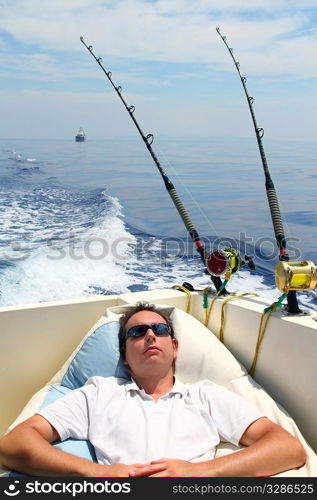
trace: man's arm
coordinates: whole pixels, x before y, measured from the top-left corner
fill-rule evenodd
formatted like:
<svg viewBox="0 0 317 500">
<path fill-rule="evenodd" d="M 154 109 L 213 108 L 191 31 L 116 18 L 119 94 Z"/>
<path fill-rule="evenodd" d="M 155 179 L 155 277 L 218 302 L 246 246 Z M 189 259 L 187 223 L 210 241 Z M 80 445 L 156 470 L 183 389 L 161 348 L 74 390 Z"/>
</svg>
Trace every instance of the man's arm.
<svg viewBox="0 0 317 500">
<path fill-rule="evenodd" d="M 256 477 L 271 476 L 287 470 L 297 468 L 304 465 L 306 461 L 306 454 L 304 448 L 298 440 L 278 425 L 263 417 L 252 423 L 243 434 L 240 440 L 240 444 L 247 447 L 240 451 L 208 461 L 199 463 L 192 463 L 180 460 L 162 459 L 152 462 L 147 466 L 134 471 L 131 475 L 135 477 L 139 476 L 170 477 Z"/>
<path fill-rule="evenodd" d="M 306 453 L 301 443 L 294 437 L 280 426 L 265 418 L 260 418 L 249 426 L 241 437 L 239 444 L 247 447 L 242 450 L 226 456 L 215 459 L 213 465 L 218 476 L 247 476 L 252 477 L 271 476 L 290 469 L 294 469 L 303 466 L 306 461 Z"/>
<path fill-rule="evenodd" d="M 70 476 L 93 477 L 128 477 L 130 471 L 135 469 L 137 465 L 130 465 L 118 464 L 109 466 L 95 463 L 83 458 L 67 453 L 52 446 L 50 443 L 59 440 L 59 436 L 57 432 L 43 416 L 35 415 L 19 425 L 3 437 L 0 441 L 0 461 L 5 467 L 31 475 L 44 476 Z"/>
</svg>

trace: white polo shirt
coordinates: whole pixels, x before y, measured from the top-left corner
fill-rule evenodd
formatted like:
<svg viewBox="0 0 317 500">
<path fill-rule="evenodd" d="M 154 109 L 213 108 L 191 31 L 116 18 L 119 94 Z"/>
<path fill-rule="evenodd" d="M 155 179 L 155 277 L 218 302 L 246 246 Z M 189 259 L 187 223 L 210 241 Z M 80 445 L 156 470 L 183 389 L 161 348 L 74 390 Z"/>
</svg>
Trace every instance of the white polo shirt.
<svg viewBox="0 0 317 500">
<path fill-rule="evenodd" d="M 155 401 L 144 390 L 140 390 L 134 381 L 128 381 L 111 377 L 91 377 L 83 387 L 75 390 L 38 412 L 56 429 L 62 441 L 68 438 L 89 440 L 94 446 L 98 462 L 102 464 L 130 463 L 144 463 L 161 458 L 171 458 L 194 462 L 208 461 L 214 457 L 216 447 L 220 441 L 226 441 L 237 445 L 247 427 L 253 422 L 263 416 L 259 410 L 238 395 L 208 380 L 204 380 L 193 384 L 185 384 L 176 380 L 171 391 Z"/>
</svg>

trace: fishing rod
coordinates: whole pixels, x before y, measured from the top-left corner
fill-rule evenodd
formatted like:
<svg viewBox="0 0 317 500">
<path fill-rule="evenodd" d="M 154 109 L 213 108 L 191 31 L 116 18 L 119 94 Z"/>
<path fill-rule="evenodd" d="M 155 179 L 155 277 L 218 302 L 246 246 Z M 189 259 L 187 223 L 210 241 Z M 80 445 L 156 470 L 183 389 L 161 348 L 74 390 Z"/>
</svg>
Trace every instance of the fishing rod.
<svg viewBox="0 0 317 500">
<path fill-rule="evenodd" d="M 278 200 L 273 181 L 270 174 L 262 141 L 264 134 L 263 128 L 258 127 L 253 106 L 254 98 L 249 95 L 246 84 L 247 78 L 240 73 L 240 64 L 235 58 L 233 54 L 233 49 L 228 45 L 226 36 L 222 35 L 219 28 L 217 26 L 216 30 L 226 47 L 233 60 L 244 90 L 251 115 L 256 136 L 263 167 L 265 178 L 265 182 L 266 192 L 270 210 L 275 236 L 279 251 L 279 261 L 289 262 L 289 256 L 286 247 L 286 239 Z M 302 313 L 298 306 L 296 294 L 296 290 L 289 289 L 287 295 L 287 302 L 286 311 L 290 314 L 298 314 Z M 283 266 L 279 266 L 280 270 Z M 288 268 L 284 266 L 286 270 Z"/>
<path fill-rule="evenodd" d="M 212 281 L 219 295 L 227 294 L 224 284 L 219 276 L 212 274 L 209 270 L 209 258 L 206 253 L 204 245 L 199 236 L 197 231 L 194 226 L 173 184 L 168 177 L 153 150 L 152 145 L 154 138 L 153 134 L 144 135 L 134 115 L 135 108 L 133 105 L 128 106 L 122 95 L 122 87 L 115 85 L 111 77 L 112 73 L 103 67 L 101 57 L 97 58 L 93 52 L 93 47 L 86 44 L 82 36 L 79 38 L 83 44 L 91 54 L 103 71 L 125 107 L 138 131 L 159 171 L 164 182 L 166 188 L 178 212 L 181 217 L 188 232 L 195 245 L 198 252 L 205 266 L 205 272 L 209 274 Z"/>
</svg>

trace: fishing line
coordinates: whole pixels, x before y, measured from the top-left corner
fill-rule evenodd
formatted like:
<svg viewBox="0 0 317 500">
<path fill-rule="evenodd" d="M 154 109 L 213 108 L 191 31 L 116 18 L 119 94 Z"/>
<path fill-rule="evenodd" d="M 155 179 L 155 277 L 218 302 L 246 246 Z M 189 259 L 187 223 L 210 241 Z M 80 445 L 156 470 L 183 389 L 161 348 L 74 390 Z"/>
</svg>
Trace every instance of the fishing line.
<svg viewBox="0 0 317 500">
<path fill-rule="evenodd" d="M 210 227 L 217 237 L 219 237 L 217 230 L 215 228 L 205 212 L 201 207 L 198 202 L 194 197 L 190 190 L 186 185 L 177 172 L 175 167 L 170 162 L 157 144 L 157 148 L 160 153 L 160 155 L 164 160 L 164 161 L 169 167 L 173 172 L 178 181 L 183 187 L 191 199 L 193 203 L 197 208 L 202 216 Z"/>
<path fill-rule="evenodd" d="M 221 34 L 219 27 L 217 27 L 216 30 L 226 47 L 234 63 L 244 90 L 252 120 L 256 136 L 264 173 L 265 177 L 265 184 L 267 197 L 271 214 L 271 217 L 277 245 L 279 250 L 279 261 L 289 262 L 289 256 L 286 247 L 286 239 L 279 205 L 277 195 L 269 170 L 263 145 L 262 140 L 264 133 L 263 128 L 258 127 L 253 106 L 254 98 L 249 95 L 246 84 L 247 78 L 241 74 L 240 65 L 233 54 L 233 48 L 229 47 L 226 36 Z M 295 290 L 290 290 L 287 295 L 287 312 L 293 314 L 298 314 L 303 312 L 299 309 Z"/>
<path fill-rule="evenodd" d="M 192 222 L 174 186 L 165 172 L 153 150 L 152 145 L 154 138 L 153 134 L 149 134 L 145 135 L 139 125 L 134 115 L 135 107 L 132 105 L 128 106 L 122 95 L 122 86 L 116 86 L 111 78 L 112 74 L 109 70 L 108 73 L 103 66 L 101 57 L 97 58 L 93 52 L 93 47 L 86 44 L 82 36 L 79 38 L 83 44 L 91 54 L 102 70 L 111 84 L 131 118 L 148 150 L 161 175 L 167 190 L 190 236 L 193 241 L 198 252 L 205 266 L 205 272 L 209 274 L 214 285 L 219 294 L 228 294 L 219 275 L 213 275 L 209 270 L 209 266 L 208 264 L 210 257 L 206 255 L 205 247 L 199 236 L 197 231 Z"/>
</svg>

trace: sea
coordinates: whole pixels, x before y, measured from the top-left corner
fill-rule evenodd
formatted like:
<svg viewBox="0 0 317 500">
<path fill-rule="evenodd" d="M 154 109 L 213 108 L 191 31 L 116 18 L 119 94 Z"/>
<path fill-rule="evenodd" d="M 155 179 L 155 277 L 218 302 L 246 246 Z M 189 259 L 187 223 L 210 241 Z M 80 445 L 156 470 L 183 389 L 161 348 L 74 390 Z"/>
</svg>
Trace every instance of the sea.
<svg viewBox="0 0 317 500">
<path fill-rule="evenodd" d="M 76 143 L 74 137 L 58 140 L 0 139 L 0 306 L 7 306 L 131 292 L 170 287 L 188 282 L 196 289 L 214 286 L 165 187 L 161 174 L 141 139 L 137 137 L 106 139 L 92 139 L 88 134 L 86 142 Z M 230 292 L 255 292 L 274 301 L 283 294 L 276 286 L 274 272 L 279 257 L 266 193 L 263 167 L 255 139 L 204 137 L 160 137 L 154 139 L 152 147 L 165 173 L 172 182 L 191 220 L 208 252 L 232 248 L 240 252 L 243 265 L 232 276 L 226 288 Z M 316 233 L 317 219 L 317 142 L 267 140 L 264 144 L 266 158 L 279 200 L 290 261 L 310 260 L 317 263 Z M 316 290 L 297 293 L 299 305 L 305 310 L 317 310 Z M 248 258 L 255 264 L 251 267 Z"/>
</svg>

